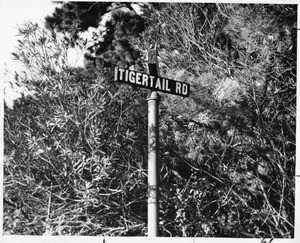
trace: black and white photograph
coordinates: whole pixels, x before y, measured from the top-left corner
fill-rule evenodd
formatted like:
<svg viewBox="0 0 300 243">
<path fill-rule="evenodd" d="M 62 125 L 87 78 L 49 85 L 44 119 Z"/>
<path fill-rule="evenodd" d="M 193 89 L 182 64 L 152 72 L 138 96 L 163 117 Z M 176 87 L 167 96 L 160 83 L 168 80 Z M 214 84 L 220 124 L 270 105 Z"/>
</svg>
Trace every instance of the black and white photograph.
<svg viewBox="0 0 300 243">
<path fill-rule="evenodd" d="M 1 226 L 0 242 L 75 242 L 113 242 L 168 241 L 201 242 L 227 240 L 238 242 L 245 239 L 259 243 L 296 242 L 300 240 L 299 195 L 299 165 L 296 167 L 297 37 L 299 33 L 298 4 L 294 2 L 177 2 L 59 1 L 0 0 L 2 65 L 1 132 Z"/>
</svg>

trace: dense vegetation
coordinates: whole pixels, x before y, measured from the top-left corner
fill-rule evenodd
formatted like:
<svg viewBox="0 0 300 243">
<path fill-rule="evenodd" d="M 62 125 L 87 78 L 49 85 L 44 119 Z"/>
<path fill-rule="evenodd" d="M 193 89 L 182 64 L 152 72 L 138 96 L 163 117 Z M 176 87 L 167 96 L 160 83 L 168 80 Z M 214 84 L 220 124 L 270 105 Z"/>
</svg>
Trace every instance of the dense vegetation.
<svg viewBox="0 0 300 243">
<path fill-rule="evenodd" d="M 117 66 L 147 71 L 146 53 L 151 43 L 157 43 L 161 76 L 191 83 L 191 94 L 188 99 L 161 93 L 160 112 L 160 226 L 161 236 L 226 237 L 270 237 L 289 238 L 294 236 L 296 93 L 296 5 L 172 3 L 140 3 L 143 14 L 139 15 L 130 4 L 100 2 L 94 3 L 71 2 L 61 4 L 52 15 L 46 18 L 46 29 L 30 22 L 19 28 L 20 40 L 13 55 L 24 64 L 24 70 L 16 76 L 19 83 L 34 91 L 35 95 L 23 97 L 16 102 L 13 110 L 5 106 L 4 127 L 4 234 L 23 234 L 145 236 L 147 232 L 147 91 L 113 83 L 113 67 Z M 67 63 L 68 49 L 75 45 L 87 48 L 85 68 L 70 67 Z M 82 34 L 90 27 L 97 27 L 103 16 L 109 12 L 111 16 L 105 24 L 106 29 L 98 28 L 91 39 Z"/>
</svg>

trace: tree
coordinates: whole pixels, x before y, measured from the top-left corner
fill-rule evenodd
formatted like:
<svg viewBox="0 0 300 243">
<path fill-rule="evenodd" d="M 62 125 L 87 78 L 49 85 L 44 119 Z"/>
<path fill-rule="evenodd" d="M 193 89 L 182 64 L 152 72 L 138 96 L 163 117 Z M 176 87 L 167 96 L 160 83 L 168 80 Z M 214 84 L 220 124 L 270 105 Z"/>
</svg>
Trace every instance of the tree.
<svg viewBox="0 0 300 243">
<path fill-rule="evenodd" d="M 78 41 L 79 37 L 79 32 L 87 31 L 89 27 L 98 27 L 100 21 L 103 15 L 108 12 L 107 8 L 111 6 L 112 2 L 60 2 L 60 6 L 55 8 L 55 10 L 52 16 L 48 16 L 44 19 L 46 20 L 45 25 L 46 28 L 51 30 L 55 29 L 60 32 L 62 31 L 72 33 L 71 37 L 73 41 Z"/>
<path fill-rule="evenodd" d="M 164 101 L 162 135 L 164 139 L 162 152 L 166 167 L 165 183 L 162 188 L 165 194 L 163 201 L 163 231 L 164 235 L 199 236 L 210 235 L 244 237 L 293 237 L 294 207 L 294 191 L 288 188 L 294 188 L 295 158 L 295 137 L 296 51 L 296 9 L 294 5 L 277 6 L 273 5 L 194 4 L 172 4 L 162 4 L 160 11 L 153 13 L 149 21 L 149 27 L 143 34 L 141 43 L 147 43 L 154 35 L 159 46 L 161 62 L 163 63 L 163 74 L 168 77 L 188 82 L 193 86 L 189 101 L 167 96 Z M 289 18 L 284 18 L 286 12 L 289 12 Z M 170 170 L 181 177 L 171 175 Z M 196 228 L 194 222 L 201 222 Z M 169 180 L 174 181 L 170 186 Z"/>
<path fill-rule="evenodd" d="M 128 67 L 132 65 L 141 64 L 140 52 L 131 44 L 133 38 L 136 38 L 145 28 L 144 19 L 135 12 L 130 3 L 96 2 L 68 2 L 61 5 L 61 7 L 55 9 L 54 15 L 46 17 L 46 27 L 50 28 L 55 28 L 59 31 L 66 31 L 72 36 L 72 44 L 77 43 L 87 42 L 86 37 L 79 35 L 91 27 L 97 28 L 93 33 L 92 39 L 88 40 L 90 43 L 85 58 L 95 65 L 98 63 L 107 67 L 116 66 Z M 103 18 L 108 20 L 101 26 Z"/>
</svg>

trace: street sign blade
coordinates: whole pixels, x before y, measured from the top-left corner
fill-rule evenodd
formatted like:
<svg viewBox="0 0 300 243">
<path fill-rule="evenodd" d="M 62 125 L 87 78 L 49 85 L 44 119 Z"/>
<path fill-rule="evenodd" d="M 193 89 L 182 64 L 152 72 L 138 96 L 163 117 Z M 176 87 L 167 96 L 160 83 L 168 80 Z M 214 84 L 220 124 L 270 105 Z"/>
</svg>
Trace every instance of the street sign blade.
<svg viewBox="0 0 300 243">
<path fill-rule="evenodd" d="M 187 97 L 189 96 L 190 89 L 190 85 L 187 83 L 161 77 L 135 71 L 122 68 L 115 67 L 114 77 L 114 81 L 131 85 L 145 88 L 158 91 L 172 94 Z"/>
</svg>

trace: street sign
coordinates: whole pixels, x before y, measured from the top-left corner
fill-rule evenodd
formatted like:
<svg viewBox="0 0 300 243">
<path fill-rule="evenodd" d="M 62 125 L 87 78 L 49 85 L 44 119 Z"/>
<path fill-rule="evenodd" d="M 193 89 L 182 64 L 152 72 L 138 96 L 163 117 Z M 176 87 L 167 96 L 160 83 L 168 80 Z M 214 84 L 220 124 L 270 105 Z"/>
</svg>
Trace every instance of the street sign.
<svg viewBox="0 0 300 243">
<path fill-rule="evenodd" d="M 190 85 L 184 82 L 182 82 L 148 74 L 122 68 L 115 67 L 114 80 L 115 81 L 136 86 L 147 88 L 149 89 L 158 91 L 172 94 L 186 97 L 189 96 L 190 89 Z"/>
<path fill-rule="evenodd" d="M 157 46 L 156 44 L 148 49 L 148 66 L 149 74 L 144 73 L 122 68 L 115 67 L 114 76 L 114 81 L 118 82 L 151 89 L 147 96 L 148 106 L 148 220 L 148 237 L 159 237 L 159 180 L 160 176 L 159 171 L 160 171 L 159 154 L 159 105 L 160 97 L 157 91 L 168 93 L 185 97 L 189 96 L 190 89 L 190 85 L 186 83 L 165 78 L 159 77 L 159 67 L 157 57 Z"/>
</svg>

